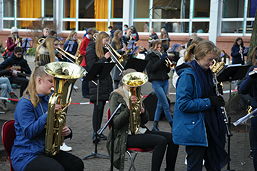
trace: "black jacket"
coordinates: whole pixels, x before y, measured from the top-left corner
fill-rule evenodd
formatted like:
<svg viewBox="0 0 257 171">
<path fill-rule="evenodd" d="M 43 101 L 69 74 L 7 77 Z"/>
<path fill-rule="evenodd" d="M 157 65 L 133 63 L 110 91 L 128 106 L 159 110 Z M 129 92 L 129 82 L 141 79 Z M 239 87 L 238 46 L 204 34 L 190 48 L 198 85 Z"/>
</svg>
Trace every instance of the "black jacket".
<svg viewBox="0 0 257 171">
<path fill-rule="evenodd" d="M 19 58 L 17 58 L 13 53 L 12 55 L 0 64 L 0 73 L 3 73 L 5 75 L 12 75 L 12 74 L 11 70 L 7 69 L 13 66 L 20 66 L 21 68 L 21 73 L 25 73 L 29 75 L 31 74 L 31 70 L 27 62 L 23 57 Z"/>
<path fill-rule="evenodd" d="M 170 72 L 170 68 L 167 67 L 165 63 L 165 58 L 163 58 L 161 59 L 157 54 L 152 51 L 147 56 L 147 58 L 149 61 L 146 67 L 147 75 L 148 73 L 148 78 L 150 82 L 154 80 L 158 80 L 161 81 L 169 79 L 168 73 Z"/>
<path fill-rule="evenodd" d="M 95 42 L 90 42 L 86 50 L 86 58 L 87 64 L 86 69 L 89 73 L 95 63 L 100 63 L 111 62 L 104 57 L 101 58 L 101 59 L 97 57 L 95 50 Z M 109 98 L 110 93 L 113 91 L 112 83 L 112 79 L 109 73 L 107 76 L 99 79 L 99 93 L 98 91 L 99 96 L 99 100 L 103 101 L 104 100 L 108 100 Z M 96 101 L 97 91 L 97 87 L 91 80 L 89 83 L 89 87 L 90 101 L 94 102 Z M 97 82 L 97 79 L 94 79 L 95 82 Z"/>
<path fill-rule="evenodd" d="M 237 45 L 234 45 L 231 50 L 232 62 L 232 64 L 240 64 L 244 65 L 245 62 L 243 58 L 242 60 L 242 56 L 245 57 L 243 56 L 247 56 L 247 52 L 245 52 L 245 47 L 242 47 L 242 55 L 239 53 L 240 49 L 241 48 Z"/>
</svg>

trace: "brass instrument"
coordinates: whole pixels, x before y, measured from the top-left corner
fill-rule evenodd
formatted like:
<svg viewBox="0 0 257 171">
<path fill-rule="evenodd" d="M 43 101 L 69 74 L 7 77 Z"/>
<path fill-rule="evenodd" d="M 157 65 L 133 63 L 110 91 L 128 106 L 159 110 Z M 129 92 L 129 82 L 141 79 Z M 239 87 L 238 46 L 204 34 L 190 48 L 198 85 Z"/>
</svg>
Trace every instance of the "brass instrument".
<svg viewBox="0 0 257 171">
<path fill-rule="evenodd" d="M 45 146 L 45 150 L 46 154 L 52 156 L 58 153 L 63 142 L 62 130 L 66 123 L 66 117 L 67 109 L 71 101 L 71 93 L 73 85 L 77 79 L 83 77 L 87 72 L 81 67 L 79 65 L 67 62 L 53 62 L 45 65 L 44 69 L 46 73 L 54 77 L 54 92 L 51 96 L 49 100 L 48 109 L 48 113 L 46 127 Z M 59 103 L 62 107 L 62 109 L 55 111 L 55 105 Z"/>
<path fill-rule="evenodd" d="M 78 56 L 78 57 L 71 54 L 62 49 L 63 48 L 58 47 L 57 49 L 56 47 L 56 51 L 60 53 L 62 55 L 67 59 L 73 63 L 75 63 L 79 65 L 81 64 L 83 57 L 82 56 Z M 75 62 L 73 62 L 74 59 Z"/>
<path fill-rule="evenodd" d="M 105 48 L 111 53 L 111 57 L 112 61 L 116 64 L 117 67 L 120 71 L 121 73 L 124 69 L 124 68 L 122 64 L 120 63 L 124 62 L 124 60 L 123 56 L 118 53 L 108 42 L 106 45 L 105 43 Z"/>
<path fill-rule="evenodd" d="M 141 118 L 140 120 L 141 108 L 141 96 L 140 92 L 141 90 L 141 86 L 145 84 L 148 80 L 148 78 L 146 74 L 139 72 L 131 72 L 133 73 L 126 74 L 122 79 L 122 83 L 128 86 L 129 88 L 129 99 L 130 115 L 129 119 L 130 121 L 129 127 L 132 134 L 137 134 L 139 130 L 140 124 Z M 137 98 L 137 99 L 136 103 L 132 103 L 131 98 L 131 96 L 136 96 Z"/>
<path fill-rule="evenodd" d="M 253 108 L 250 106 L 248 106 L 247 113 L 248 114 L 244 116 L 239 119 L 232 124 L 235 126 L 239 126 L 237 125 L 242 124 L 246 122 L 248 121 L 246 120 L 252 119 L 250 118 L 256 117 L 257 113 L 257 109 L 256 107 L 253 111 Z"/>
<path fill-rule="evenodd" d="M 15 41 L 18 40 L 17 48 L 18 47 L 22 47 L 22 38 L 17 36 L 14 37 Z"/>
<path fill-rule="evenodd" d="M 170 69 L 175 67 L 176 66 L 176 62 L 172 61 L 168 58 L 165 59 L 165 64 L 169 69 L 170 67 Z"/>
</svg>

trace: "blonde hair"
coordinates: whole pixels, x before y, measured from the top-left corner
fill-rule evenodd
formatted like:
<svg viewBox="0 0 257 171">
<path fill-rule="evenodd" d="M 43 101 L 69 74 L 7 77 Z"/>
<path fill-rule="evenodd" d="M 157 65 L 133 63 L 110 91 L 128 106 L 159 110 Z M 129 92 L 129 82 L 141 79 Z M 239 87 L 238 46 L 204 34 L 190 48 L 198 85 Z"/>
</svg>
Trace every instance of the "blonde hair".
<svg viewBox="0 0 257 171">
<path fill-rule="evenodd" d="M 193 43 L 195 44 L 190 45 L 187 51 L 187 55 L 193 56 L 194 59 L 199 60 L 203 58 L 208 54 L 213 54 L 217 56 L 218 58 L 220 55 L 221 51 L 215 46 L 213 42 L 207 40 L 203 40 L 201 41 L 197 44 Z"/>
<path fill-rule="evenodd" d="M 121 43 L 121 41 L 119 37 L 119 34 L 123 32 L 121 30 L 117 30 L 114 32 L 114 36 L 112 40 L 112 41 L 115 45 L 117 47 L 113 47 L 117 50 L 118 49 L 121 49 L 122 48 Z"/>
<path fill-rule="evenodd" d="M 194 59 L 194 55 L 191 54 L 192 52 L 193 45 L 191 48 L 190 46 L 194 44 L 196 45 L 200 44 L 198 43 L 204 40 L 204 39 L 200 37 L 196 36 L 192 39 L 192 40 L 189 47 L 187 48 L 186 53 L 184 58 L 185 62 L 188 62 L 193 60 Z"/>
<path fill-rule="evenodd" d="M 99 58 L 100 58 L 104 57 L 105 53 L 104 55 L 104 49 L 103 51 L 104 44 L 103 46 L 102 40 L 105 38 L 109 38 L 109 35 L 105 32 L 100 32 L 97 36 L 96 41 L 94 42 L 96 42 L 95 46 L 96 54 L 98 57 Z"/>
<path fill-rule="evenodd" d="M 72 40 L 73 37 L 76 33 L 77 35 L 77 32 L 73 30 L 74 31 L 71 31 L 66 40 L 66 41 L 71 40 Z"/>
<path fill-rule="evenodd" d="M 25 91 L 24 92 L 23 96 L 29 96 L 26 98 L 30 99 L 30 100 L 34 107 L 36 107 L 37 106 L 39 102 L 39 98 L 37 93 L 36 90 L 36 78 L 39 77 L 44 77 L 48 75 L 44 70 L 44 66 L 37 66 L 33 71 L 30 77 L 30 79 L 27 87 Z"/>
</svg>

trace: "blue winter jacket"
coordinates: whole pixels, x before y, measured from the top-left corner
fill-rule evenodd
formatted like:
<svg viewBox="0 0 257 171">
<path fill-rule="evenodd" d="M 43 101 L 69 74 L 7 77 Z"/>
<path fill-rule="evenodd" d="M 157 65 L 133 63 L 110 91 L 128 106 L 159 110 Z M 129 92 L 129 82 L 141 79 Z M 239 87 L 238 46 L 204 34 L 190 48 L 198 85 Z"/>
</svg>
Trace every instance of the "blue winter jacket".
<svg viewBox="0 0 257 171">
<path fill-rule="evenodd" d="M 44 153 L 45 141 L 45 126 L 47 119 L 47 115 L 46 113 L 48 109 L 48 104 L 49 96 L 39 95 L 41 100 L 39 104 L 35 108 L 29 99 L 23 98 L 19 101 L 16 107 L 15 114 L 15 124 L 16 138 L 15 138 L 11 153 L 11 159 L 13 167 L 15 171 L 23 171 L 28 163 L 39 155 Z"/>
<path fill-rule="evenodd" d="M 204 112 L 211 107 L 211 103 L 209 98 L 201 98 L 202 94 L 201 88 L 199 83 L 199 79 L 196 74 L 191 67 L 187 67 L 181 69 L 177 71 L 179 78 L 177 82 L 176 95 L 176 100 L 174 112 L 173 125 L 173 140 L 175 144 L 183 145 L 188 146 L 186 145 L 199 146 L 208 146 L 207 136 L 204 118 Z"/>
</svg>

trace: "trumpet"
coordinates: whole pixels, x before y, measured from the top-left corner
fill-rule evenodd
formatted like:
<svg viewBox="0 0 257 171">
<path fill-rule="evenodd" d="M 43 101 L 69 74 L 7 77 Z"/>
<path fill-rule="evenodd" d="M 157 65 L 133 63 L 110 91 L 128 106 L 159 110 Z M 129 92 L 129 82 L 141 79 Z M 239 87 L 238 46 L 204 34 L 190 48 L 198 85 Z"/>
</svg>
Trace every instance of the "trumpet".
<svg viewBox="0 0 257 171">
<path fill-rule="evenodd" d="M 59 48 L 56 48 L 57 53 L 58 52 L 71 62 L 76 64 L 80 65 L 82 61 L 82 56 L 80 56 L 78 57 L 71 54 L 62 49 L 63 48 L 57 47 Z"/>
<path fill-rule="evenodd" d="M 120 71 L 121 73 L 124 69 L 124 68 L 122 64 L 121 64 L 124 60 L 122 55 L 120 55 L 108 42 L 106 45 L 105 43 L 105 48 L 111 53 L 111 57 L 112 61 L 116 64 L 117 67 Z"/>
<path fill-rule="evenodd" d="M 170 69 L 175 67 L 176 66 L 176 62 L 173 61 L 168 58 L 165 59 L 165 64 L 169 69 L 170 67 Z"/>
</svg>

